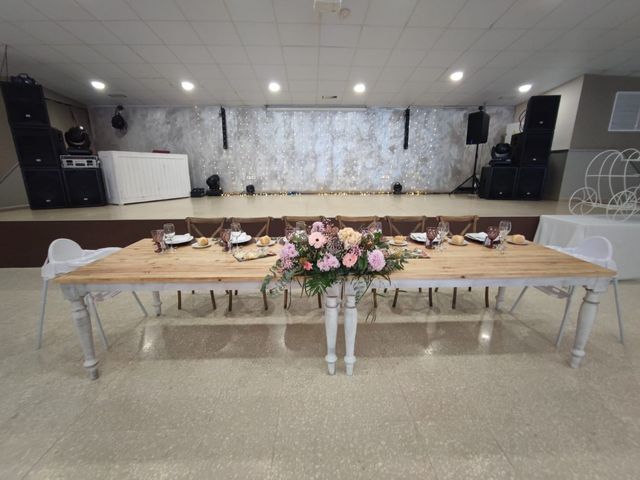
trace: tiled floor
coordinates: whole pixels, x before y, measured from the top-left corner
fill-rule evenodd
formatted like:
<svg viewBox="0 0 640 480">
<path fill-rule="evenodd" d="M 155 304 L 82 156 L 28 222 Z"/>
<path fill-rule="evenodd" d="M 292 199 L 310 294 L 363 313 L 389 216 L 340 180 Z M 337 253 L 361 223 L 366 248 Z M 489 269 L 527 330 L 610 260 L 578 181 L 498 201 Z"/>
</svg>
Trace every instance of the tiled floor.
<svg viewBox="0 0 640 480">
<path fill-rule="evenodd" d="M 38 269 L 0 269 L 0 479 L 185 479 L 305 479 L 309 478 L 348 479 L 587 478 L 640 479 L 640 326 L 637 321 L 640 283 L 622 282 L 621 291 L 626 320 L 626 347 L 618 344 L 612 293 L 605 295 L 582 369 L 572 370 L 567 364 L 574 327 L 570 327 L 557 353 L 552 344 L 564 304 L 535 291 L 528 292 L 516 316 L 483 309 L 482 291 L 460 291 L 457 311 L 450 310 L 451 291 L 439 290 L 432 310 L 418 292 L 401 293 L 399 308 L 390 309 L 391 297 L 381 298 L 376 323 L 359 323 L 355 377 L 346 377 L 342 362 L 335 378 L 325 374 L 323 317 L 312 299 L 295 298 L 290 312 L 282 311 L 280 298 L 270 299 L 270 312 L 262 312 L 260 296 L 237 296 L 232 314 L 221 309 L 211 313 L 208 293 L 184 294 L 184 311 L 178 311 L 174 294 L 164 293 L 165 317 L 142 318 L 130 295 L 123 294 L 98 306 L 112 345 L 107 353 L 98 347 L 102 377 L 94 383 L 85 378 L 80 351 L 64 300 L 55 289 L 50 296 L 43 349 L 34 351 L 40 282 Z M 368 298 L 361 309 L 365 313 L 371 306 Z M 150 306 L 150 296 L 142 294 L 143 301 Z M 518 293 L 510 290 L 507 304 Z"/>
</svg>

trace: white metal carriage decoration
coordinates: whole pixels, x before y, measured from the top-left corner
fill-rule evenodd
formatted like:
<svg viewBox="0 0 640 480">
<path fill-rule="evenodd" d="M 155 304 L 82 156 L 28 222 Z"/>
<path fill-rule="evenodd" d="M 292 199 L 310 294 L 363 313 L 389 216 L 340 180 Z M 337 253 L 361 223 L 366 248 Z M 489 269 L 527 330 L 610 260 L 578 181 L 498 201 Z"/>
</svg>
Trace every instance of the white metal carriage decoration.
<svg viewBox="0 0 640 480">
<path fill-rule="evenodd" d="M 608 218 L 618 221 L 625 221 L 634 215 L 640 213 L 640 150 L 631 148 L 620 151 L 616 150 L 606 150 L 601 152 L 592 159 L 587 167 L 585 174 L 584 186 L 574 192 L 569 201 L 569 211 L 575 215 L 586 215 L 597 209 L 604 209 Z"/>
</svg>

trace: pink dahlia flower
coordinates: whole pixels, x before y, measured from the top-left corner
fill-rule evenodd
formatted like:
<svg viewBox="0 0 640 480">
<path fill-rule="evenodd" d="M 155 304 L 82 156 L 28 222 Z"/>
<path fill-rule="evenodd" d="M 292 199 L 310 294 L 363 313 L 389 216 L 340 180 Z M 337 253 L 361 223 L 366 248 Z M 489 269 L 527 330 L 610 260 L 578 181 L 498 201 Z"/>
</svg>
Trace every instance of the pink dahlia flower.
<svg viewBox="0 0 640 480">
<path fill-rule="evenodd" d="M 318 232 L 314 232 L 309 235 L 308 240 L 309 244 L 315 248 L 318 249 L 322 248 L 326 243 L 327 239 L 322 233 Z"/>
<path fill-rule="evenodd" d="M 354 253 L 349 252 L 351 253 L 348 253 L 343 257 L 342 262 L 345 267 L 349 268 L 353 267 L 356 263 L 358 259 L 358 256 Z"/>
<path fill-rule="evenodd" d="M 386 263 L 384 255 L 382 251 L 378 249 L 368 252 L 367 257 L 368 263 L 371 270 L 376 272 L 380 271 L 385 267 Z"/>
<path fill-rule="evenodd" d="M 322 271 L 328 271 L 334 269 L 339 268 L 340 264 L 338 260 L 334 255 L 330 254 L 326 254 L 321 260 L 319 260 L 317 264 L 319 269 Z"/>
<path fill-rule="evenodd" d="M 298 255 L 298 251 L 296 250 L 295 245 L 289 242 L 286 242 L 280 252 L 280 258 L 285 259 L 289 259 L 296 258 Z"/>
<path fill-rule="evenodd" d="M 323 222 L 317 221 L 312 223 L 311 231 L 312 233 L 317 232 L 323 232 L 325 229 Z"/>
</svg>

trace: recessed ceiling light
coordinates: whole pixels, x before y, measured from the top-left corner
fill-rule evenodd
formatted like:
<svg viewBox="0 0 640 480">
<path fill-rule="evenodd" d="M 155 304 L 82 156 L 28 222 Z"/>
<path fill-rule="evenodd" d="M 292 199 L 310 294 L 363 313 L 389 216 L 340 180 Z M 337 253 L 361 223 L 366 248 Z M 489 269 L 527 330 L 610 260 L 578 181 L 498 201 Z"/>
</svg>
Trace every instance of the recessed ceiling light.
<svg viewBox="0 0 640 480">
<path fill-rule="evenodd" d="M 195 86 L 192 82 L 188 81 L 182 81 L 181 84 L 182 88 L 186 91 L 192 91 L 195 87 Z"/>
<path fill-rule="evenodd" d="M 281 87 L 279 83 L 275 82 L 270 82 L 268 86 L 268 88 L 271 92 L 275 93 L 280 91 L 281 89 Z"/>
<path fill-rule="evenodd" d="M 106 86 L 105 83 L 104 83 L 100 81 L 94 80 L 90 82 L 93 88 L 97 89 L 98 90 L 104 90 Z"/>
<path fill-rule="evenodd" d="M 364 83 L 358 83 L 354 85 L 353 89 L 355 93 L 363 93 L 366 91 L 366 87 Z"/>
<path fill-rule="evenodd" d="M 451 74 L 449 78 L 453 81 L 459 81 L 463 78 L 464 74 L 463 71 L 456 71 Z"/>
<path fill-rule="evenodd" d="M 531 90 L 532 86 L 531 84 L 523 84 L 518 87 L 518 91 L 522 93 L 525 93 Z"/>
</svg>

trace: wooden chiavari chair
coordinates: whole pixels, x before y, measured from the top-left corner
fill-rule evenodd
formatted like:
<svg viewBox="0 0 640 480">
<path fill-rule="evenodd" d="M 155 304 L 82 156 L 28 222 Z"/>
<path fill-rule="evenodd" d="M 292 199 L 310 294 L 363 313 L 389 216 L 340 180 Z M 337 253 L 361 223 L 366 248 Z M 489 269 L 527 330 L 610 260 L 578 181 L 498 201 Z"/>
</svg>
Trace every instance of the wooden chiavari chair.
<svg viewBox="0 0 640 480">
<path fill-rule="evenodd" d="M 210 239 L 219 236 L 225 221 L 225 217 L 212 218 L 186 217 L 186 222 L 188 233 L 197 238 L 200 237 L 205 237 Z M 217 308 L 213 289 L 210 290 L 210 294 L 213 310 Z M 182 309 L 182 296 L 181 291 L 177 291 L 178 303 L 178 309 Z M 192 294 L 196 293 L 192 290 Z"/>
<path fill-rule="evenodd" d="M 477 230 L 477 226 L 479 217 L 474 215 L 472 216 L 438 216 L 437 218 L 438 222 L 443 221 L 449 222 L 450 232 L 455 235 L 464 235 L 467 233 L 475 233 Z M 452 309 L 456 309 L 457 293 L 457 287 L 454 287 L 452 301 Z M 489 308 L 489 287 L 485 287 L 485 306 Z M 472 291 L 471 286 L 467 290 Z"/>
</svg>

